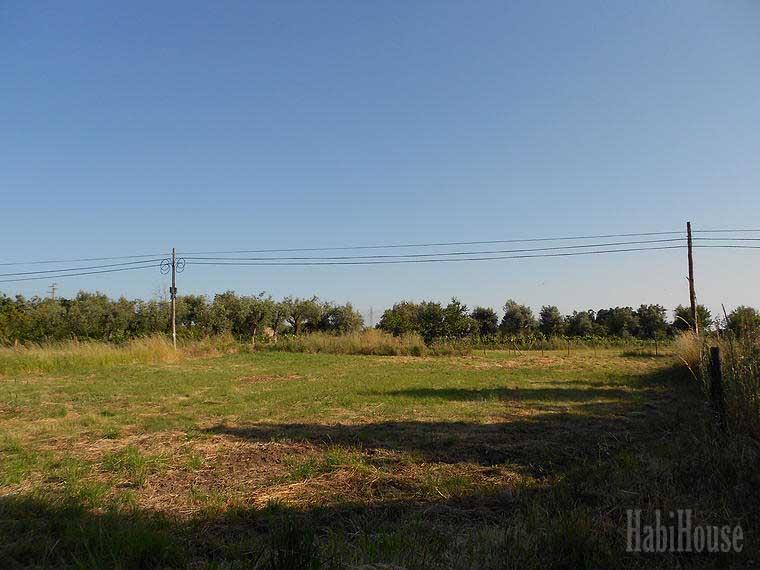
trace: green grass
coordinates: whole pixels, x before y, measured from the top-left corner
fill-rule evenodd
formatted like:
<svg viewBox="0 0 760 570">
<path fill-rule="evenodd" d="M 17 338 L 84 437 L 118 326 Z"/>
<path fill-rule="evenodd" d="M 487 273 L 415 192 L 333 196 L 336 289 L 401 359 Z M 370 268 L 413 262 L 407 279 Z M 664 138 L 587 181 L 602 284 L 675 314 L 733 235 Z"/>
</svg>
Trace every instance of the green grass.
<svg viewBox="0 0 760 570">
<path fill-rule="evenodd" d="M 40 366 L 40 355 L 0 355 L 0 481 L 0 560 L 5 568 L 22 565 L 92 567 L 188 567 L 331 568 L 383 563 L 407 568 L 644 567 L 749 565 L 758 559 L 757 514 L 760 509 L 760 456 L 753 442 L 716 432 L 698 386 L 675 368 L 673 358 L 598 349 L 573 353 L 481 351 L 468 356 L 394 357 L 268 352 L 160 360 L 112 355 Z M 736 557 L 625 554 L 625 511 L 640 507 L 651 521 L 653 509 L 691 508 L 705 524 L 742 524 L 747 537 L 744 552 Z"/>
</svg>

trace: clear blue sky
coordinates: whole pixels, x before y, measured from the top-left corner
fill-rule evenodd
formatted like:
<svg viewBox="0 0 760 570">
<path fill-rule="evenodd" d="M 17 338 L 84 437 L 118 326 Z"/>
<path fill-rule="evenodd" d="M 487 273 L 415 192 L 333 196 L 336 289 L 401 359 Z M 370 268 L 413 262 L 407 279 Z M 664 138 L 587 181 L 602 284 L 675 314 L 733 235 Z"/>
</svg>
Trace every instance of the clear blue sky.
<svg viewBox="0 0 760 570">
<path fill-rule="evenodd" d="M 0 260 L 149 253 L 169 249 L 238 249 L 440 240 L 464 240 L 680 229 L 689 218 L 699 227 L 758 227 L 760 208 L 760 4 L 748 1 L 560 2 L 5 2 L 0 5 L 0 182 L 2 210 Z M 180 283 L 180 292 L 269 291 L 276 295 L 313 295 L 379 310 L 395 300 L 460 296 L 466 303 L 500 306 L 508 296 L 535 306 L 553 302 L 563 310 L 657 301 L 670 307 L 687 301 L 684 254 L 680 251 L 601 257 L 410 266 L 342 268 L 187 268 Z M 760 252 L 698 252 L 699 299 L 709 305 L 759 304 Z M 156 270 L 58 280 L 65 296 L 83 288 L 132 297 L 154 295 L 168 284 Z M 4 293 L 45 294 L 47 281 L 1 285 Z"/>
</svg>

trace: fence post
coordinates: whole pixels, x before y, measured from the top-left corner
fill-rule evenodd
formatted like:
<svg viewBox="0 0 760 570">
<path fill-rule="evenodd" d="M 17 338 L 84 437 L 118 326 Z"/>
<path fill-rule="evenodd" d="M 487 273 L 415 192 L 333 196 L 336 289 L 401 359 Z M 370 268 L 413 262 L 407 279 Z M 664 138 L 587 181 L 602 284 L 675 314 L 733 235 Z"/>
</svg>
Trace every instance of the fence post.
<svg viewBox="0 0 760 570">
<path fill-rule="evenodd" d="M 571 342 L 569 338 L 567 340 L 567 354 L 568 358 L 570 356 Z"/>
<path fill-rule="evenodd" d="M 718 418 L 719 425 L 722 430 L 726 429 L 725 407 L 723 389 L 723 381 L 720 354 L 720 348 L 716 346 L 710 348 L 710 391 L 712 404 Z"/>
</svg>

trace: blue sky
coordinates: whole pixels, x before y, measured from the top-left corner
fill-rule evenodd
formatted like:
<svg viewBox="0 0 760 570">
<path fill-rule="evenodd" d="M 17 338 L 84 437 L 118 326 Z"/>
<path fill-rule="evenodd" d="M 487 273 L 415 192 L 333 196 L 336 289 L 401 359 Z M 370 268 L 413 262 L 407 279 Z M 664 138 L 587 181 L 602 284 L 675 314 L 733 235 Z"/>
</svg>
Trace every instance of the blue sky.
<svg viewBox="0 0 760 570">
<path fill-rule="evenodd" d="M 754 2 L 280 2 L 122 2 L 5 2 L 0 5 L 0 187 L 2 194 L 1 261 L 187 250 L 247 249 L 422 241 L 474 240 L 681 229 L 689 218 L 700 227 L 760 227 L 760 5 Z M 180 279 L 180 292 L 212 293 L 223 290 L 319 296 L 378 311 L 397 299 L 461 297 L 466 303 L 500 306 L 509 296 L 537 307 L 550 302 L 563 309 L 658 302 L 670 307 L 687 301 L 684 254 L 680 251 L 464 264 L 330 268 L 216 268 L 189 266 Z M 709 306 L 758 303 L 759 252 L 704 250 L 697 255 L 698 295 Z M 168 285 L 158 271 L 149 270 L 57 280 L 64 296 L 83 288 L 132 297 L 154 295 Z M 5 293 L 44 294 L 48 281 L 0 285 Z"/>
</svg>

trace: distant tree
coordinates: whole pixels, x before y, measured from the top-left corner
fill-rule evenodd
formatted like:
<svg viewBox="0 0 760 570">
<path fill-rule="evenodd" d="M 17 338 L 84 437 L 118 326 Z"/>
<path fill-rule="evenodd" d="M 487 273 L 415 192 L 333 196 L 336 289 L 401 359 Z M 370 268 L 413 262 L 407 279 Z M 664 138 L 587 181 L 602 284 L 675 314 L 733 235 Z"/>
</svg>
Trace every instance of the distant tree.
<svg viewBox="0 0 760 570">
<path fill-rule="evenodd" d="M 320 330 L 340 334 L 344 334 L 354 332 L 361 330 L 364 324 L 362 315 L 356 311 L 350 303 L 343 305 L 333 305 L 328 303 L 324 306 L 320 323 Z"/>
<path fill-rule="evenodd" d="M 594 312 L 589 310 L 590 311 L 574 311 L 572 315 L 568 315 L 565 320 L 565 331 L 567 335 L 579 337 L 589 336 L 595 333 Z"/>
<path fill-rule="evenodd" d="M 666 309 L 660 305 L 644 305 L 642 304 L 636 312 L 636 316 L 638 321 L 638 335 L 643 338 L 652 339 L 657 338 L 663 335 L 667 329 L 666 314 Z"/>
<path fill-rule="evenodd" d="M 277 335 L 281 332 L 286 321 L 287 316 L 289 313 L 289 306 L 283 302 L 274 302 L 270 323 L 273 332 L 276 340 Z"/>
<path fill-rule="evenodd" d="M 305 299 L 288 297 L 282 301 L 287 309 L 286 321 L 290 326 L 293 333 L 297 335 L 305 329 L 316 329 L 322 314 L 322 307 L 317 298 Z"/>
<path fill-rule="evenodd" d="M 272 298 L 263 292 L 256 296 L 242 298 L 243 310 L 243 325 L 246 332 L 245 336 L 250 335 L 252 342 L 255 343 L 256 335 L 264 328 L 270 325 L 275 308 L 275 304 Z"/>
<path fill-rule="evenodd" d="M 451 302 L 443 309 L 443 332 L 444 336 L 456 338 L 462 338 L 471 334 L 474 329 L 474 322 L 470 316 L 468 307 L 460 302 L 457 298 L 452 298 Z"/>
<path fill-rule="evenodd" d="M 436 339 L 443 337 L 445 334 L 445 326 L 444 322 L 445 316 L 444 310 L 440 303 L 431 301 L 423 302 L 419 305 L 419 331 L 425 342 L 429 344 Z"/>
<path fill-rule="evenodd" d="M 170 308 L 168 302 L 153 300 L 147 301 L 138 301 L 135 303 L 136 319 L 136 335 L 142 335 L 153 334 L 159 332 L 166 332 L 169 330 L 170 316 Z"/>
<path fill-rule="evenodd" d="M 72 334 L 79 338 L 102 339 L 108 339 L 108 319 L 110 311 L 110 301 L 106 295 L 100 292 L 92 293 L 80 291 L 70 304 L 67 317 Z"/>
<path fill-rule="evenodd" d="M 540 311 L 539 316 L 539 330 L 547 337 L 557 336 L 563 334 L 564 330 L 564 320 L 562 315 L 556 306 L 543 306 Z"/>
<path fill-rule="evenodd" d="M 727 326 L 728 329 L 738 336 L 752 335 L 760 332 L 760 313 L 754 308 L 746 306 L 738 306 L 728 315 Z"/>
<path fill-rule="evenodd" d="M 515 301 L 510 299 L 504 304 L 504 315 L 500 327 L 501 331 L 505 334 L 526 334 L 534 331 L 537 324 L 532 311 L 528 306 L 520 304 Z"/>
<path fill-rule="evenodd" d="M 179 333 L 194 337 L 198 337 L 209 333 L 210 317 L 210 306 L 207 297 L 203 295 L 185 295 L 177 297 L 177 322 Z"/>
<path fill-rule="evenodd" d="M 639 326 L 637 317 L 635 311 L 630 307 L 617 307 L 608 309 L 601 309 L 596 314 L 596 323 L 601 326 L 604 333 L 610 336 L 618 336 L 622 337 L 636 335 Z"/>
<path fill-rule="evenodd" d="M 691 308 L 680 305 L 675 308 L 674 313 L 673 327 L 680 331 L 689 330 L 693 328 L 693 322 L 691 312 Z M 710 311 L 704 305 L 697 305 L 697 316 L 699 324 L 701 330 L 709 329 L 713 323 L 713 319 Z"/>
<path fill-rule="evenodd" d="M 479 306 L 472 310 L 471 317 L 474 322 L 474 331 L 481 337 L 486 337 L 494 335 L 498 332 L 498 327 L 499 321 L 497 313 L 493 309 Z"/>
<path fill-rule="evenodd" d="M 420 322 L 419 317 L 420 307 L 418 304 L 406 301 L 402 301 L 393 305 L 393 307 L 384 311 L 377 326 L 378 328 L 395 336 L 399 336 L 408 333 L 420 331 Z"/>
</svg>

